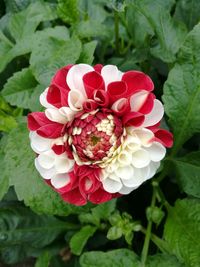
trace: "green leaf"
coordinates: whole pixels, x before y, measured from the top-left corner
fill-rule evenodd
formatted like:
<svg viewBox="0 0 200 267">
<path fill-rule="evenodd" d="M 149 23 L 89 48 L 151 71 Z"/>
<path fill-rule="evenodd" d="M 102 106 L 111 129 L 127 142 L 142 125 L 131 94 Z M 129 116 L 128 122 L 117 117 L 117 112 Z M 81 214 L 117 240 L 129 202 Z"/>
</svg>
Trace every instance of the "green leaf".
<svg viewBox="0 0 200 267">
<path fill-rule="evenodd" d="M 97 41 L 90 41 L 92 42 L 85 43 L 83 46 L 82 51 L 80 55 L 80 57 L 78 61 L 78 62 L 88 64 L 92 64 L 94 57 L 94 52 L 96 48 L 97 44 Z"/>
<path fill-rule="evenodd" d="M 34 152 L 31 150 L 29 140 L 27 127 L 25 123 L 21 123 L 18 128 L 14 129 L 9 135 L 7 143 L 5 147 L 5 166 L 4 166 L 6 174 L 10 179 L 10 184 L 15 186 L 15 190 L 19 200 L 24 200 L 25 204 L 30 207 L 35 211 L 39 213 L 53 214 L 60 215 L 67 215 L 71 213 L 78 213 L 82 211 L 87 211 L 88 207 L 79 207 L 71 205 L 63 201 L 62 200 L 58 193 L 48 186 L 39 175 L 34 166 Z"/>
<path fill-rule="evenodd" d="M 70 248 L 73 254 L 78 255 L 80 255 L 81 254 L 83 249 L 87 242 L 90 237 L 93 236 L 93 235 L 97 229 L 95 226 L 87 225 L 85 226 L 83 226 L 80 231 L 73 235 L 73 236 L 70 241 L 69 246 L 70 244 Z"/>
<path fill-rule="evenodd" d="M 199 197 L 200 199 L 200 152 L 193 152 L 183 157 L 171 159 L 171 161 L 174 165 L 178 180 L 180 186 L 186 193 L 195 197 Z"/>
<path fill-rule="evenodd" d="M 112 227 L 108 230 L 107 237 L 109 240 L 115 240 L 120 238 L 120 236 L 121 238 L 123 233 L 121 228 L 116 226 L 114 226 Z"/>
<path fill-rule="evenodd" d="M 199 106 L 200 98 L 200 60 L 199 62 L 200 54 L 199 50 L 200 42 L 200 24 L 198 24 L 188 35 L 183 45 L 180 50 L 177 63 L 174 67 L 170 72 L 167 80 L 164 86 L 164 94 L 163 99 L 165 106 L 166 113 L 169 117 L 169 121 L 172 126 L 174 130 L 175 143 L 173 149 L 173 155 L 182 147 L 183 143 L 191 137 L 195 133 L 200 131 L 200 104 Z"/>
<path fill-rule="evenodd" d="M 145 37 L 148 32 L 150 32 L 150 26 L 154 30 L 157 40 L 156 45 L 150 49 L 152 55 L 159 58 L 165 62 L 174 62 L 176 58 L 175 55 L 178 51 L 184 39 L 186 34 L 186 30 L 183 24 L 181 24 L 173 19 L 170 14 L 170 10 L 174 3 L 174 0 L 168 0 L 164 1 L 160 0 L 156 1 L 146 0 L 138 0 L 133 3 L 134 8 L 146 18 L 141 20 L 142 23 L 145 23 L 146 30 Z M 149 23 L 149 27 L 147 26 L 146 19 Z"/>
<path fill-rule="evenodd" d="M 37 260 L 35 264 L 35 267 L 48 267 L 50 262 L 51 256 L 48 251 L 46 251 L 42 253 Z"/>
<path fill-rule="evenodd" d="M 18 127 L 17 126 L 17 123 L 14 117 L 7 114 L 1 110 L 0 111 L 0 131 L 8 132 L 14 128 Z"/>
<path fill-rule="evenodd" d="M 72 64 L 76 62 L 80 56 L 81 50 L 81 42 L 75 36 L 70 39 L 66 39 L 65 37 L 68 32 L 67 28 L 62 27 L 63 31 L 66 31 L 66 34 L 61 36 L 57 34 L 57 27 L 56 27 L 50 31 L 51 32 L 47 31 L 43 32 L 43 36 L 36 41 L 31 55 L 30 62 L 32 70 L 37 80 L 42 84 L 47 86 L 50 82 L 52 77 L 58 69 L 68 64 Z"/>
<path fill-rule="evenodd" d="M 177 3 L 175 12 L 174 16 L 177 20 L 181 21 L 186 24 L 189 30 L 193 30 L 191 29 L 199 22 L 200 6 L 200 2 L 197 0 L 178 0 Z"/>
<path fill-rule="evenodd" d="M 32 2 L 34 1 L 32 0 L 8 0 L 5 2 L 6 6 L 6 11 L 9 12 L 16 13 L 23 10 L 24 9 Z"/>
<path fill-rule="evenodd" d="M 157 255 L 150 256 L 148 257 L 147 262 L 147 267 L 178 267 L 186 267 L 186 266 L 179 262 L 177 260 L 174 256 L 170 255 L 162 254 L 155 254 Z"/>
<path fill-rule="evenodd" d="M 14 38 L 15 42 L 11 41 L 0 31 L 0 40 L 2 40 L 2 44 L 0 46 L 0 72 L 2 72 L 8 63 L 12 61 L 15 57 L 23 55 L 29 53 L 34 45 L 34 41 L 37 39 L 35 33 L 34 33 L 38 25 L 43 21 L 52 20 L 57 17 L 53 9 L 49 4 L 42 1 L 35 1 L 34 3 L 28 6 L 28 8 L 18 13 L 11 15 L 8 20 L 8 25 L 6 30 L 9 31 L 10 35 Z"/>
<path fill-rule="evenodd" d="M 17 72 L 10 78 L 8 80 L 3 89 L 2 94 L 7 101 L 12 105 L 18 106 L 19 107 L 31 109 L 32 111 L 35 110 L 40 107 L 39 98 L 39 96 L 44 89 L 44 86 L 38 85 L 37 81 L 35 79 L 30 68 L 26 68 L 21 71 Z"/>
<path fill-rule="evenodd" d="M 97 251 L 91 252 L 87 252 L 82 255 L 80 259 L 80 263 L 81 267 L 95 267 L 93 266 L 100 267 L 139 267 L 139 262 L 137 257 L 134 253 L 134 252 L 127 249 L 118 249 L 113 251 L 105 252 Z"/>
<path fill-rule="evenodd" d="M 7 192 L 9 187 L 9 177 L 5 175 L 5 170 L 4 165 L 5 167 L 4 158 L 3 147 L 5 144 L 4 140 L 7 140 L 3 138 L 2 137 L 0 144 L 0 168 L 1 172 L 0 175 L 0 200 L 2 199 Z"/>
<path fill-rule="evenodd" d="M 79 13 L 77 0 L 67 0 L 69 1 L 62 0 L 58 0 L 57 9 L 57 13 L 60 18 L 66 23 L 72 24 L 78 21 L 79 19 Z"/>
<path fill-rule="evenodd" d="M 52 216 L 44 215 L 39 215 L 35 214 L 30 210 L 26 208 L 13 206 L 13 207 L 5 207 L 0 208 L 0 235 L 1 243 L 0 247 L 9 247 L 21 244 L 37 248 L 41 248 L 51 243 L 60 233 L 69 229 L 74 229 L 74 225 L 66 222 L 61 221 Z"/>
<path fill-rule="evenodd" d="M 200 241 L 199 243 L 200 237 L 200 201 L 196 199 L 184 199 L 176 201 L 175 207 L 170 207 L 167 219 L 164 230 L 164 237 L 168 243 L 170 248 L 172 252 L 180 261 L 185 263 L 189 267 L 199 267 L 200 257 Z"/>
</svg>

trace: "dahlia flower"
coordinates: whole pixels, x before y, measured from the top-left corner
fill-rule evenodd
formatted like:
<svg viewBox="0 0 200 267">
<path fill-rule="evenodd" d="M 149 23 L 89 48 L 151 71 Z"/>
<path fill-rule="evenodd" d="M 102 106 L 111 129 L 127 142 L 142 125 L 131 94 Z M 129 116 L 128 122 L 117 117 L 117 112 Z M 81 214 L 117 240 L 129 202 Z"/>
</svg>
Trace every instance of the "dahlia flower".
<svg viewBox="0 0 200 267">
<path fill-rule="evenodd" d="M 162 103 L 153 94 L 154 85 L 150 77 L 139 71 L 130 71 L 123 73 L 114 65 L 103 66 L 99 64 L 93 67 L 86 64 L 67 65 L 56 72 L 51 82 L 50 86 L 40 95 L 40 102 L 45 108 L 44 112 L 33 112 L 28 115 L 28 127 L 30 131 L 30 145 L 37 155 L 35 159 L 35 166 L 39 173 L 52 188 L 59 193 L 64 201 L 77 205 L 84 205 L 89 201 L 96 204 L 104 202 L 121 195 L 129 194 L 147 180 L 154 176 L 166 152 L 166 147 L 172 147 L 173 138 L 171 133 L 159 127 L 164 111 Z"/>
</svg>

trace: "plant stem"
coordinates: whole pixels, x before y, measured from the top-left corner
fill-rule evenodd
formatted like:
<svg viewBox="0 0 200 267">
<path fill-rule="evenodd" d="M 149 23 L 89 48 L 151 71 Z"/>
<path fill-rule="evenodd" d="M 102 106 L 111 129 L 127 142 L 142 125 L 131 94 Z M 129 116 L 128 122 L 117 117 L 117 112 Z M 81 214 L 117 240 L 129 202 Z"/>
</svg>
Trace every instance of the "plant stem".
<svg viewBox="0 0 200 267">
<path fill-rule="evenodd" d="M 152 224 L 153 224 L 152 220 L 149 220 L 148 222 L 147 229 L 145 234 L 145 238 L 143 247 L 141 255 L 141 267 L 145 267 L 146 262 L 148 254 L 149 247 L 151 236 Z M 151 208 L 153 208 L 155 206 L 156 200 L 156 192 L 154 186 L 153 188 L 153 192 L 151 204 Z"/>
<path fill-rule="evenodd" d="M 119 43 L 120 45 L 119 40 L 119 16 L 117 11 L 114 11 L 114 19 L 115 25 L 114 23 L 115 27 L 115 44 L 116 54 L 119 55 L 120 53 L 120 48 Z"/>
</svg>

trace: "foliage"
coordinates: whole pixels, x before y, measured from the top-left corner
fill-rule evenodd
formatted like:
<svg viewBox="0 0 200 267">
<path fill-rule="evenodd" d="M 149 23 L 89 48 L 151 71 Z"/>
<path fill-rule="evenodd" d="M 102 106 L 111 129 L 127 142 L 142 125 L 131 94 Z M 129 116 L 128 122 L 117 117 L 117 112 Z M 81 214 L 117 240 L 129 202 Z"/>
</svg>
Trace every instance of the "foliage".
<svg viewBox="0 0 200 267">
<path fill-rule="evenodd" d="M 31 266 L 40 267 L 91 267 L 95 266 L 116 267 L 199 267 L 200 211 L 200 116 L 200 26 L 199 22 L 200 4 L 198 0 L 134 0 L 108 0 L 68 0 L 0 0 L 0 152 L 0 263 L 5 264 L 23 264 L 27 259 Z M 81 62 L 91 64 L 115 64 L 123 71 L 134 69 L 143 71 L 150 75 L 155 84 L 157 97 L 164 101 L 166 115 L 162 125 L 165 129 L 171 128 L 174 134 L 175 142 L 154 178 L 129 195 L 97 206 L 89 204 L 83 207 L 78 207 L 65 203 L 39 176 L 34 167 L 34 154 L 30 148 L 26 119 L 27 112 L 42 110 L 39 101 L 39 95 L 48 85 L 54 72 L 62 66 Z"/>
</svg>

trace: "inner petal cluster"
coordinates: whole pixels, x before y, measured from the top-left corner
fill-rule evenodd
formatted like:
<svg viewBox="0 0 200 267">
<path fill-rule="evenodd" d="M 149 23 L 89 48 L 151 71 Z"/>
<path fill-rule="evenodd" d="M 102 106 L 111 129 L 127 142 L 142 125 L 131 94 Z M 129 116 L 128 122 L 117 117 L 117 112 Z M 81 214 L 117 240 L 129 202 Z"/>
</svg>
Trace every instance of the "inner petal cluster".
<svg viewBox="0 0 200 267">
<path fill-rule="evenodd" d="M 96 110 L 88 113 L 83 113 L 76 117 L 72 123 L 68 126 L 66 131 L 68 136 L 68 143 L 71 147 L 74 158 L 78 165 L 91 164 L 95 165 L 100 163 L 105 162 L 110 158 L 115 150 L 120 146 L 123 136 L 123 126 L 121 120 L 115 115 L 111 113 L 107 110 L 100 110 Z"/>
</svg>

